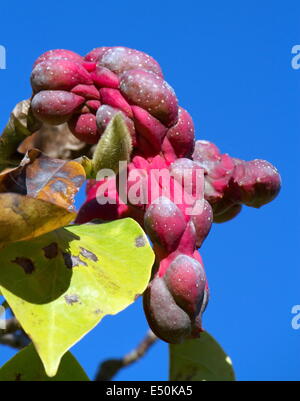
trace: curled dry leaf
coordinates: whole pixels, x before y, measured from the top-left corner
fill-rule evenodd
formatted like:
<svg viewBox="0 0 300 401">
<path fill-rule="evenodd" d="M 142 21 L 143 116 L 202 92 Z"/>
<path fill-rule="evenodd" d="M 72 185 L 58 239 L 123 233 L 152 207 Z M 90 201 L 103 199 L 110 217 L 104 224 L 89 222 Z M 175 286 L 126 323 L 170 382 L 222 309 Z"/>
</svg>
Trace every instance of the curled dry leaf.
<svg viewBox="0 0 300 401">
<path fill-rule="evenodd" d="M 83 167 L 78 163 L 74 161 L 65 161 L 51 158 L 42 154 L 39 150 L 33 149 L 28 152 L 23 159 L 18 167 L 5 170 L 0 176 L 0 205 L 2 212 L 0 218 L 0 244 L 31 239 L 70 223 L 75 218 L 74 201 L 74 197 L 85 179 L 85 172 Z"/>
<path fill-rule="evenodd" d="M 12 112 L 9 120 L 0 138 L 0 171 L 6 168 L 18 165 L 21 158 L 17 151 L 19 144 L 26 138 L 41 127 L 41 123 L 35 119 L 31 111 L 30 104 L 30 100 L 24 100 L 17 104 Z"/>
<path fill-rule="evenodd" d="M 18 167 L 13 169 L 8 170 L 0 174 L 0 193 L 11 192 L 29 196 L 38 199 L 44 200 L 66 209 L 70 211 L 74 211 L 74 197 L 85 179 L 85 172 L 83 167 L 78 163 L 74 161 L 67 161 L 51 158 L 44 155 L 38 149 L 31 149 L 25 156 Z"/>
<path fill-rule="evenodd" d="M 77 139 L 70 131 L 67 124 L 63 124 L 56 126 L 51 126 L 44 124 L 39 130 L 24 140 L 18 148 L 19 152 L 24 154 L 31 149 L 35 148 L 40 150 L 48 156 L 65 160 L 70 160 L 78 158 L 83 154 L 89 157 L 93 155 L 94 146 L 85 143 Z"/>
</svg>

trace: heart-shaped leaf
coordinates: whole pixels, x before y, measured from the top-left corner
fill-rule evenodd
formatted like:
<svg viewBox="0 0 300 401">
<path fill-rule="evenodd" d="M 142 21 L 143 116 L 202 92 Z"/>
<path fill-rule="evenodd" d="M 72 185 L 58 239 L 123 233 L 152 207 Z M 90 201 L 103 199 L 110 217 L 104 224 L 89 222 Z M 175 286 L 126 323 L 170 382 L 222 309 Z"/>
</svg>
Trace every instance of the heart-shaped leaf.
<svg viewBox="0 0 300 401">
<path fill-rule="evenodd" d="M 73 355 L 69 352 L 64 355 L 57 373 L 54 377 L 50 378 L 46 375 L 43 365 L 33 345 L 31 344 L 18 353 L 3 366 L 0 369 L 0 381 L 90 381 L 83 369 Z"/>
<path fill-rule="evenodd" d="M 199 339 L 188 340 L 181 344 L 170 345 L 170 381 L 234 381 L 235 377 L 231 361 L 216 340 L 206 332 L 202 332 Z"/>
<path fill-rule="evenodd" d="M 0 251 L 0 289 L 26 333 L 30 336 L 44 364 L 48 376 L 55 376 L 62 355 L 96 325 L 105 315 L 118 313 L 134 301 L 138 295 L 143 293 L 149 281 L 154 260 L 154 253 L 141 227 L 133 219 L 125 219 L 103 224 L 91 224 L 72 226 L 49 233 L 32 240 L 9 245 Z"/>
</svg>

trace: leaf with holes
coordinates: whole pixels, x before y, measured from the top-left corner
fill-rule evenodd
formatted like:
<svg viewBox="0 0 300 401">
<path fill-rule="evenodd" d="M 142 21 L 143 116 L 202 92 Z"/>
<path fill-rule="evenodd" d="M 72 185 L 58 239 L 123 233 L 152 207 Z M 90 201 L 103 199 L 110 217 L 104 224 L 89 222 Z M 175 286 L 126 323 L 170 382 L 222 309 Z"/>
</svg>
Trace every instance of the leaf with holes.
<svg viewBox="0 0 300 401">
<path fill-rule="evenodd" d="M 170 345 L 170 381 L 234 381 L 235 377 L 231 361 L 216 340 L 206 332 L 202 332 L 200 338 L 186 341 L 181 344 L 174 344 Z"/>
<path fill-rule="evenodd" d="M 18 353 L 3 366 L 0 369 L 0 381 L 89 381 L 88 377 L 81 366 L 70 352 L 66 353 L 63 357 L 57 373 L 54 377 L 50 378 L 46 375 L 43 365 L 33 345 L 29 345 Z"/>
<path fill-rule="evenodd" d="M 62 355 L 96 325 L 105 315 L 118 313 L 134 301 L 146 288 L 150 278 L 152 265 L 154 261 L 154 253 L 141 227 L 133 219 L 125 219 L 103 224 L 90 224 L 68 227 L 54 231 L 29 241 L 10 244 L 0 252 L 1 263 L 0 272 L 0 289 L 26 333 L 30 336 L 44 364 L 48 376 L 55 376 Z"/>
</svg>

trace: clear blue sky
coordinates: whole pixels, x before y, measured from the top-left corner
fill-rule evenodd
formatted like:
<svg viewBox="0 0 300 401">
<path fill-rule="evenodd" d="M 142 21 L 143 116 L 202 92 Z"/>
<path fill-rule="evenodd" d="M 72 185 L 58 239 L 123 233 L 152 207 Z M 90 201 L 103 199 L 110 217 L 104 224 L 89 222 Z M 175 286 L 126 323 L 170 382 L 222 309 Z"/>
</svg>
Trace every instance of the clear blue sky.
<svg viewBox="0 0 300 401">
<path fill-rule="evenodd" d="M 175 89 L 182 106 L 188 109 L 195 121 L 198 139 L 207 139 L 216 143 L 223 151 L 244 159 L 264 158 L 275 164 L 283 176 L 283 189 L 277 200 L 259 210 L 247 209 L 235 220 L 223 225 L 215 225 L 203 246 L 202 251 L 211 289 L 211 300 L 204 319 L 205 328 L 216 337 L 232 358 L 238 380 L 300 380 L 300 332 L 291 328 L 291 306 L 300 303 L 300 280 L 298 251 L 299 241 L 299 113 L 300 107 L 299 94 L 300 70 L 291 69 L 291 47 L 300 43 L 299 2 L 295 0 L 283 1 L 270 0 L 220 1 L 157 1 L 92 1 L 85 3 L 75 1 L 45 2 L 33 0 L 26 4 L 7 2 L 1 4 L 0 31 L 0 44 L 7 48 L 7 70 L 0 70 L 0 125 L 3 127 L 13 106 L 20 100 L 30 96 L 29 76 L 34 59 L 47 49 L 66 48 L 84 54 L 96 46 L 122 45 L 145 51 L 157 59 L 164 71 L 166 79 Z M 140 301 L 117 316 L 105 318 L 99 326 L 72 350 L 92 378 L 99 362 L 109 357 L 118 357 L 129 351 L 142 338 L 147 328 Z M 167 376 L 167 345 L 161 342 L 155 346 L 146 358 L 117 375 L 118 380 L 165 380 Z M 0 346 L 0 365 L 13 354 L 12 350 Z M 78 204 L 84 199 L 81 195 Z"/>
</svg>

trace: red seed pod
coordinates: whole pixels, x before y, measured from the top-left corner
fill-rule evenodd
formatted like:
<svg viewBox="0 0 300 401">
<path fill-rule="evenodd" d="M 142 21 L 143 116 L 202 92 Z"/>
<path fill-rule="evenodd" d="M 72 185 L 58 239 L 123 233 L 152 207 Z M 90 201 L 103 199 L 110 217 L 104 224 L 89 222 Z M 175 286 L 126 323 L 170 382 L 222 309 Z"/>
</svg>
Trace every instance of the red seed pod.
<svg viewBox="0 0 300 401">
<path fill-rule="evenodd" d="M 178 120 L 176 124 L 167 131 L 167 137 L 175 152 L 177 158 L 190 157 L 192 154 L 194 149 L 195 139 L 194 126 L 192 118 L 189 113 L 185 110 L 179 106 Z"/>
<path fill-rule="evenodd" d="M 276 168 L 270 163 L 264 160 L 255 159 L 257 160 L 245 162 L 239 162 L 236 166 L 233 178 L 233 185 L 232 183 L 235 198 L 246 205 L 258 208 L 272 201 L 279 193 L 281 186 L 281 178 Z"/>
<path fill-rule="evenodd" d="M 153 242 L 157 242 L 167 249 L 169 251 L 175 250 L 186 227 L 186 221 L 182 212 L 172 201 L 165 197 L 161 197 L 149 206 L 145 214 L 144 223 L 147 234 L 148 234 Z"/>
<path fill-rule="evenodd" d="M 120 86 L 121 92 L 129 102 L 129 103 L 140 107 L 148 111 L 153 116 L 162 122 L 165 126 L 171 126 L 177 121 L 178 115 L 178 105 L 176 96 L 174 90 L 159 76 L 147 71 L 135 69 L 137 70 L 133 70 L 127 71 L 121 75 Z"/>
<path fill-rule="evenodd" d="M 143 297 L 144 305 L 144 310 L 150 327 L 157 336 L 169 343 L 180 343 L 190 336 L 192 331 L 192 324 L 189 315 L 181 308 L 177 305 L 168 288 L 163 278 L 155 277 L 149 285 Z"/>
<path fill-rule="evenodd" d="M 35 93 L 44 90 L 70 90 L 79 84 L 91 85 L 93 83 L 89 74 L 83 66 L 78 63 L 74 63 L 73 61 L 62 59 L 50 59 L 36 65 L 31 74 L 31 85 Z"/>
<path fill-rule="evenodd" d="M 97 110 L 99 109 L 101 105 L 100 101 L 96 100 L 87 100 L 85 104 L 88 108 L 93 114 L 96 114 Z"/>
<path fill-rule="evenodd" d="M 169 266 L 164 276 L 164 279 L 170 292 L 178 305 L 193 319 L 200 313 L 206 284 L 206 275 L 203 266 L 198 261 L 191 257 L 183 254 L 177 256 Z"/>
<path fill-rule="evenodd" d="M 73 113 L 77 111 L 81 107 L 85 100 L 83 97 L 74 94 L 66 91 L 52 91 L 42 91 L 36 94 L 33 98 L 31 104 L 32 110 L 34 114 L 40 121 L 53 125 L 58 125 L 67 122 L 71 117 Z"/>
<path fill-rule="evenodd" d="M 83 114 L 74 115 L 68 123 L 69 128 L 75 137 L 89 144 L 96 144 L 100 138 L 100 134 L 97 129 L 96 118 L 94 114 L 88 113 Z"/>
<path fill-rule="evenodd" d="M 94 49 L 85 56 L 85 61 L 90 62 L 95 62 L 97 63 L 102 57 L 107 50 L 111 48 L 109 47 L 99 47 Z"/>
<path fill-rule="evenodd" d="M 155 118 L 145 110 L 137 106 L 132 106 L 132 110 L 134 115 L 134 121 L 136 129 L 141 136 L 148 142 L 148 146 L 154 149 L 156 155 L 160 151 L 161 147 L 162 141 L 166 133 L 167 129 L 160 121 Z"/>
<path fill-rule="evenodd" d="M 81 63 L 83 62 L 83 58 L 78 54 L 72 51 L 63 49 L 54 49 L 56 50 L 51 50 L 44 53 L 40 56 L 38 58 L 35 62 L 33 66 L 33 68 L 38 64 L 48 60 L 57 60 L 62 59 L 71 61 L 77 63 Z"/>
<path fill-rule="evenodd" d="M 96 116 L 97 125 L 99 133 L 102 134 L 105 130 L 110 121 L 113 117 L 115 114 L 120 113 L 123 115 L 125 121 L 132 138 L 133 143 L 133 147 L 134 146 L 136 142 L 135 129 L 133 121 L 126 116 L 123 112 L 110 106 L 106 105 L 102 105 L 98 110 Z"/>
<path fill-rule="evenodd" d="M 98 89 L 93 85 L 87 85 L 79 84 L 72 89 L 71 92 L 83 97 L 87 98 L 85 99 L 95 100 L 99 100 L 100 98 L 100 94 Z"/>
<path fill-rule="evenodd" d="M 162 72 L 160 67 L 158 63 L 151 57 L 145 53 L 136 50 L 123 47 L 113 47 L 102 53 L 100 57 L 98 57 L 98 64 L 109 69 L 118 75 L 122 74 L 123 72 L 135 69 L 142 69 L 153 73 L 161 77 L 162 77 Z"/>
<path fill-rule="evenodd" d="M 97 65 L 96 70 L 92 71 L 90 75 L 93 81 L 96 86 L 102 88 L 100 87 L 118 88 L 119 86 L 119 80 L 118 76 L 108 69 L 104 67 L 100 66 Z"/>
<path fill-rule="evenodd" d="M 124 112 L 127 117 L 132 118 L 133 114 L 130 106 L 128 103 L 121 94 L 119 90 L 111 88 L 101 88 L 100 90 L 101 100 L 103 104 L 108 105 L 121 111 Z"/>
<path fill-rule="evenodd" d="M 212 208 L 208 201 L 207 202 L 204 198 L 202 202 L 198 204 L 199 209 L 199 213 L 191 216 L 191 220 L 193 223 L 195 228 L 196 234 L 196 244 L 197 248 L 201 248 L 202 244 L 208 235 L 210 231 L 213 221 L 214 217 Z"/>
</svg>

